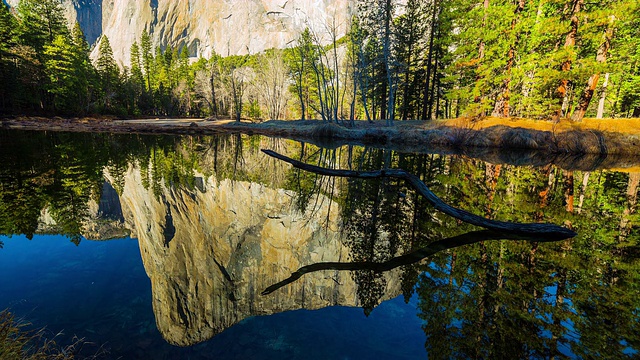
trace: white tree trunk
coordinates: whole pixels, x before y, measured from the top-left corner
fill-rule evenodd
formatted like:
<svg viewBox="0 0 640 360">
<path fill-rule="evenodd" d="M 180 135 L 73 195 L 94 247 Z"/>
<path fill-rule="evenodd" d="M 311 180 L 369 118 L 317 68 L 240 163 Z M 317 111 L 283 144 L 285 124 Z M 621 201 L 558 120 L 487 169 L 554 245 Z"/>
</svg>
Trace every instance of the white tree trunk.
<svg viewBox="0 0 640 360">
<path fill-rule="evenodd" d="M 596 118 L 598 119 L 602 119 L 604 114 L 604 111 L 606 94 L 607 86 L 608 88 L 609 73 L 606 73 L 605 76 L 604 82 L 602 86 L 602 91 L 597 111 L 597 115 Z"/>
</svg>

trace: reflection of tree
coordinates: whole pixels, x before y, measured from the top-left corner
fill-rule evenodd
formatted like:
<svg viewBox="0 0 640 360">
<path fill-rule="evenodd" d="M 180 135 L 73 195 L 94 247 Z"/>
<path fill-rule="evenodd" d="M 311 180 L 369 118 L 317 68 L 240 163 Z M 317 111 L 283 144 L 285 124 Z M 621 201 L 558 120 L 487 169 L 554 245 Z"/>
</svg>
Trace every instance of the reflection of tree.
<svg viewBox="0 0 640 360">
<path fill-rule="evenodd" d="M 402 181 L 387 179 L 338 181 L 293 169 L 258 152 L 261 147 L 282 147 L 289 155 L 326 167 L 366 170 L 402 168 L 415 174 L 445 202 L 491 218 L 520 222 L 569 223 L 581 236 L 572 241 L 555 244 L 487 241 L 450 249 L 434 255 L 428 264 L 412 264 L 398 269 L 405 300 L 417 292 L 430 358 L 558 357 L 569 350 L 578 357 L 623 357 L 626 347 L 640 348 L 638 324 L 640 261 L 637 203 L 639 175 L 605 171 L 567 172 L 554 167 L 528 168 L 506 165 L 498 166 L 460 157 L 401 153 L 355 147 L 343 147 L 330 150 L 289 142 L 284 146 L 277 140 L 247 136 L 157 137 L 12 132 L 0 134 L 0 233 L 34 235 L 43 209 L 48 209 L 66 235 L 77 240 L 87 213 L 87 201 L 99 199 L 105 166 L 121 191 L 130 165 L 139 164 L 146 185 L 193 190 L 197 189 L 196 173 L 221 179 L 262 183 L 277 188 L 301 191 L 300 210 L 311 208 L 318 193 L 340 205 L 351 261 L 381 263 L 430 245 L 433 241 L 469 232 L 476 228 L 436 211 Z M 360 301 L 367 314 L 377 305 L 389 286 L 377 270 L 368 268 L 354 274 Z M 576 198 L 572 213 L 567 206 Z"/>
<path fill-rule="evenodd" d="M 637 288 L 640 280 L 636 203 L 638 188 L 637 176 L 605 171 L 566 171 L 550 166 L 543 168 L 526 168 L 507 165 L 498 166 L 459 157 L 407 154 L 371 149 L 356 149 L 338 167 L 365 170 L 400 168 L 416 174 L 445 202 L 492 218 L 520 222 L 549 222 L 569 225 L 582 235 L 573 241 L 550 244 L 531 242 L 482 242 L 438 253 L 430 264 L 402 266 L 400 276 L 405 300 L 411 298 L 416 281 L 421 316 L 425 322 L 426 345 L 430 358 L 546 358 L 573 355 L 585 358 L 623 358 L 628 348 L 639 349 Z M 400 182 L 387 179 L 348 180 L 338 192 L 347 243 L 350 248 L 350 260 L 364 262 L 382 262 L 429 244 L 432 239 L 454 236 L 474 228 L 435 211 Z M 386 286 L 379 271 L 366 267 L 353 274 L 361 304 L 367 313 L 378 304 Z"/>
<path fill-rule="evenodd" d="M 408 239 L 410 223 L 409 219 L 404 216 L 408 208 L 406 196 L 407 190 L 403 183 L 395 179 L 384 179 L 369 180 L 354 179 L 347 182 L 347 191 L 345 203 L 342 212 L 346 242 L 350 249 L 351 259 L 356 262 L 366 261 L 379 262 L 384 262 L 395 256 L 401 246 L 406 246 L 412 242 Z M 358 296 L 366 314 L 370 313 L 384 294 L 387 283 L 380 273 L 366 270 L 353 272 L 354 279 L 358 287 Z M 382 169 L 389 164 L 391 153 L 367 149 L 355 157 L 354 162 L 360 170 Z"/>
<path fill-rule="evenodd" d="M 3 155 L 0 159 L 0 232 L 4 234 L 26 234 L 30 239 L 37 231 L 53 231 L 66 235 L 75 243 L 79 243 L 81 230 L 88 215 L 88 204 L 91 199 L 99 200 L 104 180 L 102 175 L 103 167 L 109 164 L 126 164 L 129 154 L 138 153 L 141 146 L 130 137 L 124 136 L 116 139 L 104 134 L 80 134 L 21 132 L 0 133 L 0 142 Z M 56 224 L 56 229 L 39 229 L 40 221 L 43 210 L 48 210 Z M 128 151 L 122 151 L 123 143 L 127 143 Z"/>
<path fill-rule="evenodd" d="M 418 288 L 421 316 L 425 321 L 426 345 L 431 358 L 544 358 L 572 354 L 585 358 L 622 358 L 627 347 L 638 348 L 637 331 L 639 301 L 633 294 L 638 282 L 637 261 L 627 262 L 616 255 L 617 221 L 624 212 L 625 176 L 599 172 L 589 175 L 590 182 L 577 184 L 585 195 L 580 217 L 570 213 L 573 193 L 573 177 L 584 178 L 581 174 L 507 167 L 501 173 L 510 181 L 503 191 L 499 181 L 493 209 L 499 209 L 498 217 L 506 218 L 508 208 L 514 220 L 536 217 L 554 222 L 570 221 L 581 236 L 574 241 L 551 244 L 486 243 L 459 248 L 452 254 L 439 254 L 420 279 Z M 630 242 L 637 244 L 637 235 Z"/>
<path fill-rule="evenodd" d="M 36 232 L 54 232 L 66 235 L 76 243 L 80 241 L 82 231 L 90 217 L 88 205 L 91 199 L 99 203 L 104 181 L 103 172 L 106 168 L 113 186 L 120 195 L 124 191 L 126 175 L 133 164 L 139 166 L 143 184 L 147 188 L 152 187 L 159 197 L 164 187 L 194 191 L 196 187 L 196 174 L 203 176 L 215 175 L 218 180 L 227 179 L 282 185 L 285 176 L 274 176 L 271 170 L 276 162 L 259 152 L 261 146 L 279 147 L 281 140 L 237 135 L 202 136 L 198 137 L 89 134 L 0 132 L 0 149 L 3 155 L 0 160 L 0 234 L 24 234 L 31 238 Z M 42 214 L 49 214 L 56 225 L 52 228 L 43 228 Z M 277 164 L 275 174 L 284 174 L 281 164 Z"/>
<path fill-rule="evenodd" d="M 88 211 L 87 207 L 90 199 L 101 191 L 103 181 L 100 157 L 109 153 L 107 148 L 100 148 L 103 144 L 100 136 L 75 137 L 67 134 L 49 135 L 40 133 L 18 134 L 13 133 L 2 136 L 3 151 L 0 189 L 1 193 L 0 211 L 3 227 L 1 231 L 5 234 L 26 234 L 29 238 L 38 230 L 39 220 L 42 210 L 48 209 L 61 233 L 67 235 L 77 244 L 80 240 L 80 229 Z"/>
</svg>

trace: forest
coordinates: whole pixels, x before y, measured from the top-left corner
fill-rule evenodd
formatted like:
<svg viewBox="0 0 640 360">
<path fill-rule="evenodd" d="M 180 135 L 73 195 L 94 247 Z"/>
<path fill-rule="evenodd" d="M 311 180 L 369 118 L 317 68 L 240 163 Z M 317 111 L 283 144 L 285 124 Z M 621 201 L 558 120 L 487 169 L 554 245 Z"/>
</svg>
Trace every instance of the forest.
<svg viewBox="0 0 640 360">
<path fill-rule="evenodd" d="M 193 58 L 182 44 L 154 46 L 151 33 L 142 33 L 130 48 L 130 64 L 117 64 L 107 37 L 103 36 L 93 45 L 88 44 L 79 25 L 66 23 L 59 0 L 22 0 L 16 8 L 0 5 L 0 113 L 75 116 L 114 115 L 124 117 L 151 116 L 205 117 L 264 120 L 273 119 L 321 119 L 325 121 L 384 120 L 390 125 L 396 120 L 498 117 L 581 121 L 584 117 L 603 118 L 640 117 L 640 5 L 635 0 L 604 0 L 590 3 L 583 0 L 400 0 L 353 1 L 354 14 L 347 25 L 328 20 L 324 29 L 306 29 L 285 49 L 272 49 L 256 54 Z M 89 57 L 92 46 L 99 48 L 94 60 Z"/>
</svg>

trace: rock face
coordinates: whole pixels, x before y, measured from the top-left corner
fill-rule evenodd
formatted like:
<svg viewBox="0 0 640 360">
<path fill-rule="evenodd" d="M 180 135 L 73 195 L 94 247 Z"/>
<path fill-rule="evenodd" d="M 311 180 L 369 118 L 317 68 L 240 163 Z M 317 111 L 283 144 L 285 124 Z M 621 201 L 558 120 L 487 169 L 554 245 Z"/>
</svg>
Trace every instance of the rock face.
<svg viewBox="0 0 640 360">
<path fill-rule="evenodd" d="M 256 183 L 238 182 L 198 176 L 194 190 L 162 187 L 159 192 L 143 187 L 140 170 L 132 166 L 126 174 L 124 190 L 120 198 L 125 222 L 139 242 L 141 256 L 152 286 L 153 304 L 158 328 L 168 342 L 176 345 L 187 346 L 209 339 L 223 330 L 248 317 L 304 308 L 314 309 L 335 305 L 358 306 L 357 288 L 350 273 L 331 271 L 311 273 L 267 296 L 259 295 L 267 287 L 284 279 L 300 267 L 322 261 L 348 261 L 348 249 L 341 241 L 338 229 L 337 205 L 326 198 L 315 210 L 302 213 L 294 209 L 291 192 L 280 189 L 271 189 Z M 399 281 L 388 273 L 386 294 L 399 294 Z"/>
<path fill-rule="evenodd" d="M 109 183 L 105 182 L 102 189 L 102 195 L 99 202 L 92 200 L 88 201 L 86 218 L 83 219 L 81 232 L 83 237 L 89 240 L 102 241 L 126 237 L 130 236 L 130 232 L 125 226 L 119 197 L 115 189 Z M 41 234 L 57 233 L 63 231 L 52 214 L 49 208 L 43 208 L 41 212 L 36 233 Z"/>
<path fill-rule="evenodd" d="M 149 31 L 155 46 L 165 47 L 170 46 L 180 48 L 187 45 L 191 57 L 210 57 L 213 52 L 223 55 L 254 53 L 273 47 L 285 47 L 293 41 L 302 29 L 308 27 L 320 33 L 325 32 L 328 24 L 333 22 L 340 27 L 339 32 L 344 33 L 347 21 L 350 17 L 352 4 L 349 0 L 163 0 L 61 0 L 68 18 L 72 23 L 77 20 L 85 32 L 88 42 L 92 43 L 103 33 L 109 38 L 116 59 L 121 65 L 129 66 L 130 48 L 133 42 L 139 40 L 143 31 Z M 7 0 L 12 7 L 18 4 L 19 0 Z"/>
</svg>

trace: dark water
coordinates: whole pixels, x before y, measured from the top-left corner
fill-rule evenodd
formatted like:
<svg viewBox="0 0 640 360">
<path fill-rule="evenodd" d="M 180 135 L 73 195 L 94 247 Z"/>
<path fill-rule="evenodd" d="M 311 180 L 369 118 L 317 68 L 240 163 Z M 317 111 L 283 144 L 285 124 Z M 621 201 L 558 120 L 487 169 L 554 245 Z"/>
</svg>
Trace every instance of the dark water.
<svg viewBox="0 0 640 360">
<path fill-rule="evenodd" d="M 63 345 L 82 337 L 81 357 L 99 354 L 104 358 L 203 359 L 300 359 L 533 358 L 634 358 L 640 348 L 639 322 L 640 296 L 639 228 L 637 202 L 640 174 L 625 159 L 555 158 L 537 154 L 480 154 L 487 162 L 467 156 L 401 152 L 349 146 L 326 148 L 284 140 L 238 136 L 200 137 L 155 137 L 23 132 L 0 133 L 0 234 L 0 308 L 6 308 Z M 360 170 L 402 168 L 416 174 L 445 202 L 487 218 L 518 222 L 544 222 L 568 226 L 580 235 L 563 241 L 505 240 L 509 234 L 493 235 L 438 212 L 400 180 L 349 180 L 319 176 L 292 168 L 261 153 L 260 148 L 273 149 L 296 159 L 325 167 Z M 306 265 L 311 270 L 296 280 L 281 282 Z M 260 293 L 278 283 L 269 295 Z"/>
</svg>

